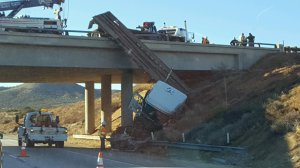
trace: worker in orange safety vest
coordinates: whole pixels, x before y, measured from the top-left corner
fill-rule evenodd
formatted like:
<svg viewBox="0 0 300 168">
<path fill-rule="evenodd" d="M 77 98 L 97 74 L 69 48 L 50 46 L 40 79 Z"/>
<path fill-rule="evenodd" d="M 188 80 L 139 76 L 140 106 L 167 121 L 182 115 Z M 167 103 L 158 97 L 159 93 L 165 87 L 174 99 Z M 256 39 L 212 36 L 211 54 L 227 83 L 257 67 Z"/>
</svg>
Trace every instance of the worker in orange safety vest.
<svg viewBox="0 0 300 168">
<path fill-rule="evenodd" d="M 202 36 L 202 44 L 209 44 L 210 43 L 207 37 L 208 36 L 204 36 L 203 38 Z"/>
<path fill-rule="evenodd" d="M 106 135 L 107 131 L 105 127 L 106 126 L 106 122 L 104 120 L 101 124 L 99 131 L 99 133 L 101 144 L 101 151 L 105 150 L 105 143 Z"/>
</svg>

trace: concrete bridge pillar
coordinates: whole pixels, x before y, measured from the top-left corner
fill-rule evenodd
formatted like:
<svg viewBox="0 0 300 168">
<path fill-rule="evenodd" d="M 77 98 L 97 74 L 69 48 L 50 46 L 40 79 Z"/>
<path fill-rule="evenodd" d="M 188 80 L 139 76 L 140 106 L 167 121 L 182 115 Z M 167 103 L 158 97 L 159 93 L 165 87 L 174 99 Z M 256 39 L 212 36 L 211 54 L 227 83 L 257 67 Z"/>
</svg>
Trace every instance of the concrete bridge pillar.
<svg viewBox="0 0 300 168">
<path fill-rule="evenodd" d="M 111 82 L 111 75 L 103 75 L 101 78 L 101 115 L 101 122 L 104 120 L 107 124 L 106 128 L 108 132 L 111 132 L 112 128 L 112 99 Z"/>
<path fill-rule="evenodd" d="M 95 115 L 94 108 L 95 110 L 94 99 L 94 82 L 86 82 L 85 85 L 85 134 L 92 134 L 95 130 Z"/>
<path fill-rule="evenodd" d="M 124 127 L 128 126 L 132 126 L 133 122 L 133 117 L 132 113 L 129 109 L 128 107 L 131 99 L 132 98 L 133 86 L 133 75 L 132 71 L 124 71 L 121 78 L 121 126 Z"/>
</svg>

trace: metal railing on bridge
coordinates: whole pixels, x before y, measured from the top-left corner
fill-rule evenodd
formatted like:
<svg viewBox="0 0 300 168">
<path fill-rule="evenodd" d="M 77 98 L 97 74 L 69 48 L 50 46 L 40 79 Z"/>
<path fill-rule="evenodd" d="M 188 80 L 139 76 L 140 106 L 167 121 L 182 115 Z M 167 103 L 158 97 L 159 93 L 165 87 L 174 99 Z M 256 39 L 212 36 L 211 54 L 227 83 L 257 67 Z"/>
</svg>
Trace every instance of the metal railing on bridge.
<svg viewBox="0 0 300 168">
<path fill-rule="evenodd" d="M 233 42 L 235 43 L 231 44 L 231 46 L 235 46 L 250 47 L 260 47 L 258 48 L 265 46 L 269 47 L 270 46 L 272 48 L 280 48 L 284 46 L 282 44 L 266 43 L 257 42 L 253 43 L 245 42 L 244 43 L 240 42 Z M 250 45 L 252 44 L 253 46 Z"/>
<path fill-rule="evenodd" d="M 69 30 L 65 29 L 61 30 L 53 29 L 30 28 L 25 28 L 9 26 L 0 26 L 0 30 L 2 29 L 3 31 L 12 32 L 17 32 L 36 33 L 43 33 L 60 35 L 69 36 L 76 36 L 73 34 L 81 34 L 81 36 L 83 35 L 87 37 L 100 37 L 99 35 L 95 36 L 92 35 L 95 34 L 100 34 L 95 31 L 75 30 Z M 243 43 L 245 45 L 242 45 L 242 43 L 238 41 L 233 44 L 233 46 L 231 43 L 231 46 L 251 47 L 266 48 L 277 48 L 281 49 L 281 51 L 289 53 L 298 53 L 300 52 L 300 48 L 294 47 L 284 46 L 283 44 L 267 43 L 257 42 L 253 43 L 252 42 L 253 46 L 249 46 L 249 42 Z"/>
</svg>

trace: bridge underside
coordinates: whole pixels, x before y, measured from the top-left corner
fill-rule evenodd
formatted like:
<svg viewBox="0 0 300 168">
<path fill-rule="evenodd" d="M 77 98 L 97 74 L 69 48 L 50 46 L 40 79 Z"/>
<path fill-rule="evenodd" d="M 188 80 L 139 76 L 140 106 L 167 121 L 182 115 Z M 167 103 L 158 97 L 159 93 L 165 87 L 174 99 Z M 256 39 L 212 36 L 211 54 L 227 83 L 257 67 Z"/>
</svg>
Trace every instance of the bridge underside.
<svg viewBox="0 0 300 168">
<path fill-rule="evenodd" d="M 96 83 L 101 83 L 101 76 L 106 75 L 112 75 L 111 83 L 121 83 L 121 75 L 124 70 L 111 69 L 103 69 L 81 68 L 56 68 L 34 67 L 20 67 L 10 66 L 5 67 L 1 66 L 0 69 L 0 82 L 28 83 L 83 83 L 87 82 L 92 81 Z M 149 76 L 142 70 L 132 70 L 133 80 L 134 83 L 146 83 L 150 81 Z"/>
</svg>

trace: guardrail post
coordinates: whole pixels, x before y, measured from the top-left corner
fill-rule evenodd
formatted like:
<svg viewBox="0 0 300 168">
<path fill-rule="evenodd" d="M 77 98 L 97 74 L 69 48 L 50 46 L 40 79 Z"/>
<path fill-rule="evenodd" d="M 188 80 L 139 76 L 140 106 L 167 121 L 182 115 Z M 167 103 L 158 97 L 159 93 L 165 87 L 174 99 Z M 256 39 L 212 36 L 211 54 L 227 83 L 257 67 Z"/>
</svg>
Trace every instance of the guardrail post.
<svg viewBox="0 0 300 168">
<path fill-rule="evenodd" d="M 230 135 L 228 131 L 227 133 L 227 137 L 226 135 L 227 139 L 227 144 L 230 144 Z"/>
<path fill-rule="evenodd" d="M 154 134 L 155 133 L 151 132 L 151 137 L 153 142 L 155 139 Z"/>
</svg>

